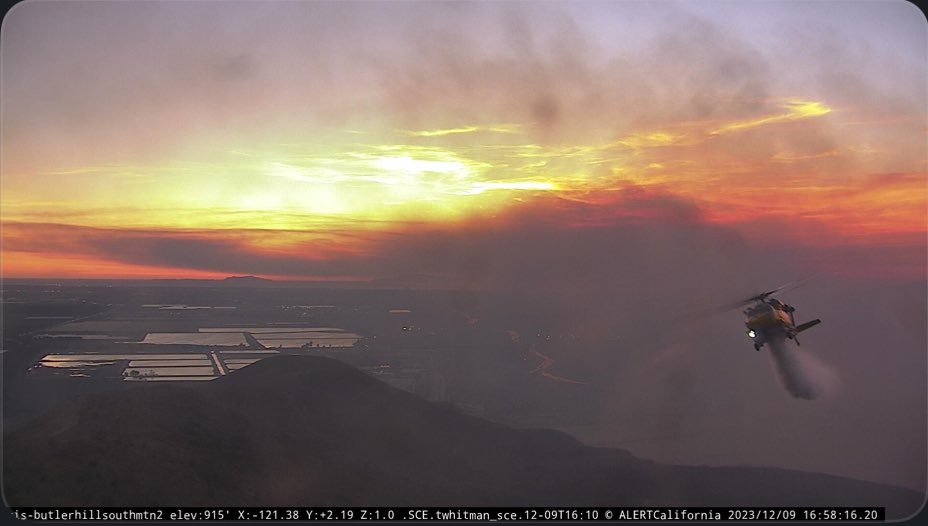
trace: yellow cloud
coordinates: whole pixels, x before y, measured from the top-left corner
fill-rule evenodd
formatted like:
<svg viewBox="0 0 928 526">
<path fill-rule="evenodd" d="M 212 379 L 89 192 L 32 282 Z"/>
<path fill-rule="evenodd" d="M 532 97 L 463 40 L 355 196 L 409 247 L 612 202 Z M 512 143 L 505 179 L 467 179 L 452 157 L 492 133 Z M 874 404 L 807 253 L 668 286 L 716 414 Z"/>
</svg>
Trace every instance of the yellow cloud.
<svg viewBox="0 0 928 526">
<path fill-rule="evenodd" d="M 768 124 L 798 120 L 809 118 L 822 116 L 832 112 L 832 109 L 823 103 L 814 101 L 807 101 L 799 99 L 791 98 L 785 100 L 782 107 L 786 112 L 778 115 L 774 115 L 750 120 L 742 121 L 726 124 L 714 130 L 710 131 L 710 135 L 717 135 L 728 132 L 752 128 Z"/>
<path fill-rule="evenodd" d="M 617 141 L 617 144 L 631 148 L 636 149 L 651 147 L 667 146 L 678 143 L 686 137 L 681 134 L 677 134 L 659 131 L 659 132 L 642 133 L 629 135 Z"/>
<path fill-rule="evenodd" d="M 836 149 L 814 154 L 804 155 L 790 155 L 783 153 L 776 153 L 771 159 L 771 161 L 781 163 L 788 163 L 800 161 L 805 161 L 829 158 L 838 156 L 840 152 Z"/>
<path fill-rule="evenodd" d="M 486 191 L 495 190 L 518 190 L 541 191 L 552 191 L 561 189 L 558 185 L 549 181 L 482 181 L 471 184 L 470 190 L 464 193 L 469 195 L 480 194 Z"/>
<path fill-rule="evenodd" d="M 421 137 L 437 137 L 450 135 L 476 132 L 480 128 L 473 126 L 467 126 L 467 127 L 444 129 L 413 131 L 402 131 L 406 135 Z"/>
<path fill-rule="evenodd" d="M 521 127 L 517 124 L 496 124 L 485 126 L 465 126 L 456 128 L 423 130 L 403 130 L 399 131 L 404 135 L 416 137 L 439 137 L 458 134 L 463 134 L 479 132 L 506 133 L 519 133 Z"/>
</svg>

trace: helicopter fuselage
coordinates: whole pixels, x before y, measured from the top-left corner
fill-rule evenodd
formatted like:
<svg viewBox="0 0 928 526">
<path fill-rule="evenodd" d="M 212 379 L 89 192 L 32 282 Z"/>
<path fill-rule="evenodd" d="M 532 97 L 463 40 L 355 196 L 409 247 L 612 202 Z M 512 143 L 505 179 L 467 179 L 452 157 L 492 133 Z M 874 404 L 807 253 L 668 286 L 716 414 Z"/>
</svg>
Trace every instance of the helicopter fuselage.
<svg viewBox="0 0 928 526">
<path fill-rule="evenodd" d="M 755 349 L 759 350 L 762 345 L 774 339 L 781 338 L 793 338 L 795 327 L 791 313 L 793 309 L 787 305 L 777 302 L 771 302 L 761 301 L 745 311 L 746 318 L 745 322 L 748 336 L 753 340 Z"/>
<path fill-rule="evenodd" d="M 782 302 L 771 295 L 789 286 L 785 285 L 762 293 L 737 303 L 738 306 L 753 304 L 744 311 L 747 336 L 753 341 L 755 350 L 759 351 L 765 343 L 786 339 L 793 340 L 797 346 L 800 345 L 798 334 L 821 323 L 821 319 L 815 319 L 797 325 L 794 316 L 795 308 Z"/>
</svg>

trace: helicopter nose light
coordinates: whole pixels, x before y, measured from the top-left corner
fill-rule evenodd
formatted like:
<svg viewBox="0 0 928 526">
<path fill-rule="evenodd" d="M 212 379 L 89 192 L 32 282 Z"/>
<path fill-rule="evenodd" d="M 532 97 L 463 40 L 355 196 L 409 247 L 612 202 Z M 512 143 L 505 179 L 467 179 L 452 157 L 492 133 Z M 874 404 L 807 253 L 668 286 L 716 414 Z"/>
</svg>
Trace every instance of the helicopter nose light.
<svg viewBox="0 0 928 526">
<path fill-rule="evenodd" d="M 756 336 L 756 332 L 752 329 L 747 331 L 747 335 L 751 338 L 754 339 Z"/>
</svg>

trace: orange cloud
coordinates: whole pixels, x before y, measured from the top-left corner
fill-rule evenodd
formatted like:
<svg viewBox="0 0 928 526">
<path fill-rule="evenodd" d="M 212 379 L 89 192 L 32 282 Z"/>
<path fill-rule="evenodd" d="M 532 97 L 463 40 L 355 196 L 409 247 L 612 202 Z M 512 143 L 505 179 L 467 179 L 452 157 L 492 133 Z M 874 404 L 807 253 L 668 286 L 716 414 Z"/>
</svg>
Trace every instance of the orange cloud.
<svg viewBox="0 0 928 526">
<path fill-rule="evenodd" d="M 121 279 L 167 279 L 178 278 L 219 279 L 229 275 L 214 271 L 200 271 L 188 268 L 175 268 L 153 265 L 130 264 L 114 260 L 104 255 L 99 257 L 51 251 L 47 253 L 24 252 L 4 250 L 2 262 L 2 275 L 7 278 L 43 278 L 76 279 L 81 278 L 94 279 L 98 278 Z"/>
</svg>

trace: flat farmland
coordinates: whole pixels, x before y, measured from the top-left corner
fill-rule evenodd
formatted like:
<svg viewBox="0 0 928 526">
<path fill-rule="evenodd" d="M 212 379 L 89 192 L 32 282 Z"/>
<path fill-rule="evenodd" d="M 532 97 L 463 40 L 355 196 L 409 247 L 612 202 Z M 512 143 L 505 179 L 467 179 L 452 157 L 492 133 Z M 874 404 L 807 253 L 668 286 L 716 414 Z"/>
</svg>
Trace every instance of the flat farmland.
<svg viewBox="0 0 928 526">
<path fill-rule="evenodd" d="M 506 307 L 505 299 L 483 304 L 493 309 L 477 313 L 473 297 L 447 291 L 320 289 L 303 286 L 270 287 L 172 286 L 121 282 L 117 284 L 82 284 L 54 286 L 19 284 L 5 291 L 15 302 L 5 306 L 21 322 L 10 327 L 29 325 L 16 340 L 5 338 L 4 371 L 4 422 L 13 425 L 79 393 L 107 390 L 134 389 L 147 382 L 204 382 L 232 374 L 268 357 L 287 354 L 327 356 L 348 363 L 383 382 L 434 401 L 451 402 L 464 411 L 515 424 L 546 425 L 558 419 L 581 425 L 595 406 L 588 404 L 578 409 L 575 399 L 592 389 L 585 384 L 564 384 L 534 372 L 543 361 L 524 342 L 516 344 L 506 331 L 515 328 L 526 334 L 542 333 L 525 322 L 534 313 Z M 550 350 L 543 353 L 557 364 L 544 369 L 552 378 L 571 364 Z"/>
</svg>

